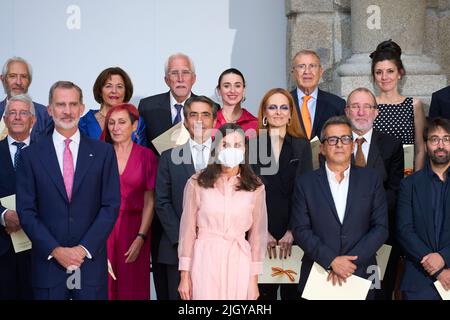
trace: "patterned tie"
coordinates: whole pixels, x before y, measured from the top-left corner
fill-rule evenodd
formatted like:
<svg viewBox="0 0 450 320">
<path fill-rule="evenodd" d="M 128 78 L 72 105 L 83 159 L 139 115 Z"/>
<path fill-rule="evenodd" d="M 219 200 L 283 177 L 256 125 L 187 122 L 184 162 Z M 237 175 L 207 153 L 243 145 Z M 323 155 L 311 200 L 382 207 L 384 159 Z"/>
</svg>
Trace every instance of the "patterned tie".
<svg viewBox="0 0 450 320">
<path fill-rule="evenodd" d="M 366 141 L 365 138 L 361 137 L 356 139 L 357 146 L 357 150 L 355 160 L 355 165 L 360 167 L 364 167 L 366 166 L 366 162 L 362 149 L 362 144 Z"/>
<path fill-rule="evenodd" d="M 175 104 L 174 107 L 176 108 L 177 112 L 175 119 L 174 117 L 173 125 L 174 125 L 180 122 L 181 120 L 181 111 L 183 107 L 183 105 L 181 104 Z"/>
<path fill-rule="evenodd" d="M 15 142 L 11 143 L 17 147 L 16 151 L 14 155 L 14 161 L 13 165 L 15 170 L 16 170 L 17 166 L 18 159 L 22 149 L 26 144 L 24 142 L 20 142 L 15 141 Z"/>
<path fill-rule="evenodd" d="M 205 168 L 206 166 L 205 161 L 203 156 L 203 152 L 206 147 L 205 145 L 204 145 L 197 144 L 193 146 L 196 150 L 197 152 L 195 164 L 195 168 L 196 172 L 197 172 Z"/>
<path fill-rule="evenodd" d="M 64 182 L 67 194 L 70 203 L 72 196 L 72 191 L 74 176 L 74 169 L 73 158 L 72 153 L 69 147 L 69 144 L 73 141 L 70 139 L 65 139 L 64 142 L 65 142 L 65 146 L 63 158 L 63 174 Z"/>
<path fill-rule="evenodd" d="M 306 136 L 307 134 L 308 139 L 311 139 L 312 126 L 311 117 L 308 107 L 308 102 L 312 96 L 306 95 L 303 97 L 303 101 L 301 109 L 301 115 L 305 130 Z"/>
</svg>

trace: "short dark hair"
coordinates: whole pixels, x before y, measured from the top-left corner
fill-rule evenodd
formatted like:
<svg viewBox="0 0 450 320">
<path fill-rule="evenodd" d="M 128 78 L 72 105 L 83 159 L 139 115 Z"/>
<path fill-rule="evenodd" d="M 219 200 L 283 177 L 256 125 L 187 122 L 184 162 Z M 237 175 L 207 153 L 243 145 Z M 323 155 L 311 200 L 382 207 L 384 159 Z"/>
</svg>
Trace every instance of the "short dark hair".
<svg viewBox="0 0 450 320">
<path fill-rule="evenodd" d="M 190 111 L 191 109 L 191 104 L 197 102 L 202 102 L 208 104 L 211 108 L 213 119 L 217 119 L 217 112 L 220 106 L 211 99 L 205 96 L 192 96 L 186 100 L 183 109 L 183 114 L 185 119 L 187 119 Z"/>
<path fill-rule="evenodd" d="M 70 89 L 76 89 L 79 94 L 79 103 L 83 104 L 83 96 L 81 88 L 72 82 L 68 81 L 58 81 L 52 85 L 49 92 L 49 105 L 53 104 L 52 103 L 54 92 L 57 88 Z"/>
<path fill-rule="evenodd" d="M 95 99 L 99 104 L 103 104 L 102 89 L 109 78 L 114 75 L 118 75 L 122 77 L 125 86 L 125 90 L 124 103 L 129 102 L 133 94 L 133 85 L 131 80 L 128 74 L 124 70 L 119 67 L 111 67 L 102 71 L 97 78 L 94 84 L 93 89 L 93 94 Z"/>
<path fill-rule="evenodd" d="M 238 125 L 234 123 L 226 123 L 220 127 L 216 133 L 214 142 L 215 144 L 211 151 L 210 158 L 215 160 L 211 163 L 203 170 L 202 170 L 198 177 L 198 184 L 204 188 L 213 188 L 222 171 L 221 164 L 217 163 L 217 157 L 216 153 L 217 145 L 227 134 L 237 132 L 244 138 L 245 144 L 245 163 L 239 164 L 240 170 L 240 183 L 236 186 L 236 190 L 255 191 L 258 187 L 262 185 L 262 182 L 254 172 L 249 164 L 248 147 L 248 141 L 245 136 L 244 130 Z"/>
<path fill-rule="evenodd" d="M 401 57 L 402 51 L 400 46 L 395 42 L 390 39 L 380 43 L 377 47 L 375 51 L 370 54 L 370 58 L 372 59 L 371 69 L 372 77 L 375 78 L 375 65 L 379 62 L 387 60 L 393 61 L 402 77 L 405 73 L 405 69 L 402 62 Z"/>
<path fill-rule="evenodd" d="M 218 79 L 218 83 L 216 89 L 219 89 L 220 87 L 221 82 L 223 77 L 228 74 L 235 74 L 241 77 L 242 79 L 243 85 L 245 88 L 246 84 L 245 79 L 242 73 L 242 72 L 235 68 L 230 68 L 225 70 L 224 70 L 220 75 Z"/>
<path fill-rule="evenodd" d="M 441 128 L 449 134 L 450 134 L 450 120 L 440 117 L 435 117 L 435 118 L 427 120 L 423 133 L 424 142 L 425 141 L 427 141 L 429 133 Z"/>
<path fill-rule="evenodd" d="M 320 135 L 320 140 L 323 144 L 325 137 L 325 132 L 328 126 L 335 125 L 345 125 L 349 127 L 350 131 L 352 130 L 352 127 L 350 122 L 347 117 L 343 116 L 333 116 L 326 121 L 323 126 Z"/>
</svg>

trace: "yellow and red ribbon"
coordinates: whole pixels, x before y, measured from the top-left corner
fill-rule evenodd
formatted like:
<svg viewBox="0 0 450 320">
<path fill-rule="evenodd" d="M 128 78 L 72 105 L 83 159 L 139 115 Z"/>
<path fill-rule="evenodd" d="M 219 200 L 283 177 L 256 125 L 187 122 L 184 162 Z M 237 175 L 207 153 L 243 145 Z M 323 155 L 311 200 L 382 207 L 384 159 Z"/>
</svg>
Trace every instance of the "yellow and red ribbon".
<svg viewBox="0 0 450 320">
<path fill-rule="evenodd" d="M 294 282 L 295 280 L 293 274 L 296 275 L 298 274 L 295 271 L 288 269 L 285 270 L 279 267 L 272 267 L 272 272 L 274 272 L 270 275 L 273 277 L 281 275 L 287 275 L 291 282 Z"/>
</svg>

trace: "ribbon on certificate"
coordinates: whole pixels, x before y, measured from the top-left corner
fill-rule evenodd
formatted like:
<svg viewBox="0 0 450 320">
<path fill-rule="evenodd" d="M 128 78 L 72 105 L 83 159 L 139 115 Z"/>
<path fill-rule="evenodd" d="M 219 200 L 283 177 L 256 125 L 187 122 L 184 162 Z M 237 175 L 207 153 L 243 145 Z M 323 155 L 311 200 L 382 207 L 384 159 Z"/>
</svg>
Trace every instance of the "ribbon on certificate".
<svg viewBox="0 0 450 320">
<path fill-rule="evenodd" d="M 296 275 L 298 274 L 295 271 L 288 269 L 285 270 L 279 267 L 272 267 L 272 272 L 274 272 L 270 275 L 273 277 L 281 275 L 287 275 L 291 282 L 294 282 L 295 280 L 293 274 Z"/>
</svg>

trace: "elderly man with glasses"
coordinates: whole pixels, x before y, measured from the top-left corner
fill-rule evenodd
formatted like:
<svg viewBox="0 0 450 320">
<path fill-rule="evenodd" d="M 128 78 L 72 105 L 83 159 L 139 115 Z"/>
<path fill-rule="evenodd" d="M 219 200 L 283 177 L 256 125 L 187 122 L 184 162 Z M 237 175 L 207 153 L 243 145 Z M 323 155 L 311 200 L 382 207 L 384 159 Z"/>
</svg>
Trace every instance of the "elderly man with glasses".
<svg viewBox="0 0 450 320">
<path fill-rule="evenodd" d="M 351 158 L 354 146 L 351 125 L 346 117 L 341 116 L 328 119 L 323 126 L 321 134 L 321 152 L 326 160 L 324 166 L 315 171 L 304 174 L 297 179 L 293 197 L 291 225 L 295 241 L 305 252 L 302 263 L 299 287 L 300 295 L 303 291 L 314 261 L 329 271 L 328 280 L 333 285 L 342 285 L 352 274 L 366 279 L 373 278 L 376 262 L 376 251 L 381 247 L 388 236 L 388 226 L 387 203 L 381 179 L 373 169 L 359 167 L 351 165 Z M 370 290 L 367 299 L 374 299 L 374 290 Z"/>
</svg>

